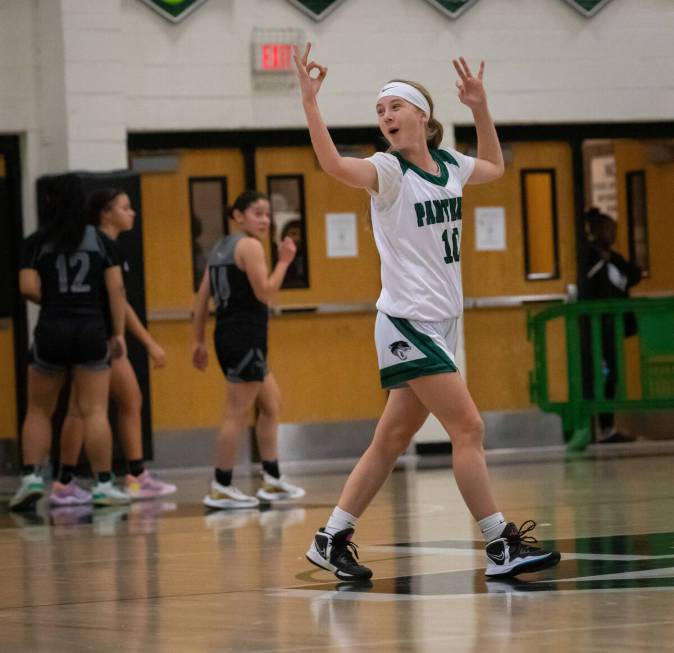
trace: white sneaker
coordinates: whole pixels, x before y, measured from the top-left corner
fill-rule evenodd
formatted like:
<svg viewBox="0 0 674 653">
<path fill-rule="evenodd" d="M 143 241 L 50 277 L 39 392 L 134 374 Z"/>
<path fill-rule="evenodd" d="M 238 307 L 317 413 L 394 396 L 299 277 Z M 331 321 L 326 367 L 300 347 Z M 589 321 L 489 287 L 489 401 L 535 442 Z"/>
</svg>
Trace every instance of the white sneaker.
<svg viewBox="0 0 674 653">
<path fill-rule="evenodd" d="M 261 488 L 257 491 L 256 495 L 259 499 L 269 502 L 288 499 L 297 499 L 305 496 L 306 492 L 303 488 L 289 483 L 284 477 L 276 478 L 263 471 L 261 474 L 263 484 Z"/>
<path fill-rule="evenodd" d="M 9 502 L 9 506 L 10 510 L 19 511 L 23 511 L 32 509 L 37 501 L 44 495 L 45 491 L 44 479 L 38 473 L 32 473 L 22 477 L 21 484 L 19 488 Z"/>
<path fill-rule="evenodd" d="M 260 501 L 256 498 L 245 494 L 233 485 L 224 486 L 214 480 L 212 480 L 209 494 L 204 497 L 203 504 L 208 507 L 214 509 L 236 509 L 257 507 Z"/>
<path fill-rule="evenodd" d="M 125 492 L 121 490 L 110 480 L 106 482 L 97 482 L 92 489 L 92 503 L 97 506 L 108 506 L 125 505 L 131 503 L 131 497 Z"/>
</svg>

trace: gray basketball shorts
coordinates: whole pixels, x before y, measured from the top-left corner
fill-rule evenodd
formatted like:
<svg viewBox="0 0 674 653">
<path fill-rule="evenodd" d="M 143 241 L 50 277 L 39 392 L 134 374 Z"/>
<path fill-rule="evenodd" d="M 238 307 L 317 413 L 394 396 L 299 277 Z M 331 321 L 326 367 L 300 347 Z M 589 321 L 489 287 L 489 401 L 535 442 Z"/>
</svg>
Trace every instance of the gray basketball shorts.
<svg viewBox="0 0 674 653">
<path fill-rule="evenodd" d="M 455 355 L 458 336 L 458 318 L 436 322 L 425 322 L 393 317 L 378 312 L 375 323 L 375 341 L 379 364 L 381 385 L 385 389 L 393 389 L 407 386 L 408 381 L 419 377 L 443 373 L 456 372 Z"/>
</svg>

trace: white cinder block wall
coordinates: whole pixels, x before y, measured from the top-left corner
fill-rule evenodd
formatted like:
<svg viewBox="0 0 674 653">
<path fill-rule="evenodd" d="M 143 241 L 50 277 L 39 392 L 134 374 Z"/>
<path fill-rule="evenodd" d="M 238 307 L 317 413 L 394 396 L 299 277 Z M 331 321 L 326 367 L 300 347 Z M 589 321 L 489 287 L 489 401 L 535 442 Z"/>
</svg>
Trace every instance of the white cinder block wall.
<svg viewBox="0 0 674 653">
<path fill-rule="evenodd" d="M 449 125 L 470 122 L 470 115 L 456 100 L 451 58 L 463 53 L 474 66 L 481 57 L 487 60 L 486 82 L 496 122 L 521 124 L 590 121 L 674 120 L 674 2 L 670 0 L 612 0 L 595 18 L 586 19 L 561 0 L 481 0 L 454 22 L 445 17 L 424 0 L 347 0 L 322 22 L 316 23 L 284 0 L 210 0 L 178 25 L 171 24 L 137 0 L 0 0 L 0 132 L 23 135 L 26 231 L 33 227 L 33 187 L 36 176 L 69 168 L 106 169 L 126 166 L 126 131 L 281 128 L 304 127 L 296 90 L 272 92 L 253 88 L 249 47 L 254 28 L 301 29 L 315 44 L 315 57 L 330 68 L 320 99 L 327 122 L 334 126 L 374 125 L 373 97 L 381 84 L 393 76 L 421 80 L 434 94 L 438 117 Z"/>
<path fill-rule="evenodd" d="M 373 95 L 381 84 L 392 77 L 407 77 L 424 82 L 434 94 L 440 117 L 450 122 L 468 122 L 469 114 L 456 103 L 451 58 L 463 53 L 471 63 L 486 58 L 488 88 L 496 121 L 511 123 L 638 120 L 666 120 L 674 118 L 674 3 L 670 0 L 614 0 L 591 20 L 584 17 L 561 0 L 481 0 L 454 22 L 441 14 L 424 0 L 347 0 L 322 22 L 316 23 L 283 0 L 211 0 L 179 25 L 174 27 L 136 0 L 122 0 L 127 125 L 130 130 L 217 128 L 295 127 L 303 124 L 295 93 L 279 94 L 253 90 L 250 71 L 250 41 L 253 28 L 300 28 L 315 44 L 315 57 L 331 69 L 320 98 L 327 121 L 336 126 L 373 124 Z"/>
</svg>

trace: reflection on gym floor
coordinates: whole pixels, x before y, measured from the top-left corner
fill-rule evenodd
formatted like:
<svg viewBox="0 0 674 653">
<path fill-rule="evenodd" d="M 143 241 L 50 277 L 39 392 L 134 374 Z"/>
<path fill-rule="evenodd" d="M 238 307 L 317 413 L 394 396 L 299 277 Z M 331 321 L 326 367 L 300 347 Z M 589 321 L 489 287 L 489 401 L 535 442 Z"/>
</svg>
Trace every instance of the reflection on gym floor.
<svg viewBox="0 0 674 653">
<path fill-rule="evenodd" d="M 674 494 L 671 487 L 672 457 L 590 460 L 493 466 L 491 470 L 499 502 L 509 519 L 516 521 L 535 516 L 539 540 L 563 552 L 559 567 L 510 579 L 485 579 L 483 546 L 447 469 L 397 471 L 359 524 L 357 535 L 361 558 L 376 574 L 365 585 L 342 582 L 310 565 L 303 557 L 315 527 L 324 521 L 344 481 L 343 475 L 306 476 L 299 479 L 307 489 L 306 500 L 253 510 L 205 512 L 199 502 L 205 475 L 176 474 L 180 491 L 168 501 L 139 501 L 127 507 L 96 509 L 84 506 L 15 514 L 0 507 L 0 553 L 4 564 L 0 592 L 3 651 L 149 650 L 154 651 L 353 651 L 614 650 L 635 651 L 657 641 L 660 650 L 667 650 L 674 622 L 670 611 L 674 595 Z"/>
</svg>

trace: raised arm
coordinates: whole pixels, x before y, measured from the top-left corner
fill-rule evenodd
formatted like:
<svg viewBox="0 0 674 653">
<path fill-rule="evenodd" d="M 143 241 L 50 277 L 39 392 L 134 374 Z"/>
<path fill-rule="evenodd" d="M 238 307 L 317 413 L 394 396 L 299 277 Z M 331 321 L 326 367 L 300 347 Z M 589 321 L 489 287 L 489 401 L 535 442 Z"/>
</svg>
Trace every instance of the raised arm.
<svg viewBox="0 0 674 653">
<path fill-rule="evenodd" d="M 459 100 L 471 109 L 476 129 L 478 150 L 475 168 L 468 180 L 467 184 L 481 184 L 500 178 L 504 171 L 504 164 L 502 152 L 496 129 L 488 108 L 486 94 L 483 84 L 484 62 L 481 62 L 477 77 L 474 77 L 464 58 L 460 56 L 459 60 L 453 60 L 453 64 L 460 78 L 456 83 L 459 90 Z"/>
<path fill-rule="evenodd" d="M 318 64 L 314 61 L 307 63 L 311 45 L 307 43 L 301 58 L 297 47 L 294 47 L 294 56 L 301 92 L 303 106 L 314 151 L 323 170 L 328 174 L 349 186 L 360 188 L 367 188 L 378 192 L 378 179 L 376 169 L 370 162 L 353 157 L 342 157 L 335 146 L 320 113 L 317 102 L 317 94 L 327 74 L 327 68 Z M 318 74 L 315 78 L 310 75 L 313 70 L 317 70 Z"/>
<path fill-rule="evenodd" d="M 287 237 L 278 245 L 278 261 L 271 274 L 268 273 L 264 249 L 261 243 L 254 238 L 245 238 L 239 241 L 235 250 L 235 262 L 245 272 L 256 297 L 262 303 L 269 304 L 273 297 L 280 288 L 287 270 L 296 253 L 296 246 L 291 238 Z"/>
</svg>

